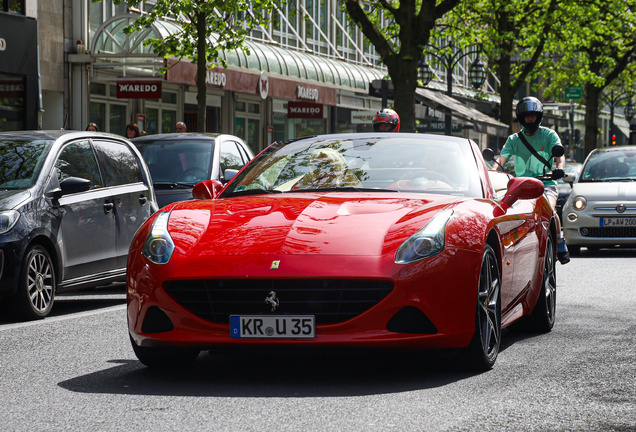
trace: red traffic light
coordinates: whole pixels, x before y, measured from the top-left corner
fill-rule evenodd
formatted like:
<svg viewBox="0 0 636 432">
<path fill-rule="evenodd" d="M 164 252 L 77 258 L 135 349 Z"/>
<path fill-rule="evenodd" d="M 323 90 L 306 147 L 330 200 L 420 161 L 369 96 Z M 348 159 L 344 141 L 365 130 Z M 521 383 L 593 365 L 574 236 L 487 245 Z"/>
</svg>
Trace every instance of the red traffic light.
<svg viewBox="0 0 636 432">
<path fill-rule="evenodd" d="M 614 135 L 612 135 L 611 140 L 611 145 L 616 145 L 616 136 Z"/>
</svg>

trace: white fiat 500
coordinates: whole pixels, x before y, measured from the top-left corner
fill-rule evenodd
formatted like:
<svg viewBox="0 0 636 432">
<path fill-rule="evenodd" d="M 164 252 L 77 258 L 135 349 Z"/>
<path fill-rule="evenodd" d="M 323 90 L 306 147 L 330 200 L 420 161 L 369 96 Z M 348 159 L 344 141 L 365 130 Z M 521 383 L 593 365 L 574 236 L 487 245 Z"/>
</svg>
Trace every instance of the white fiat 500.
<svg viewBox="0 0 636 432">
<path fill-rule="evenodd" d="M 572 191 L 563 208 L 563 227 L 570 254 L 577 254 L 582 246 L 591 250 L 614 246 L 636 247 L 636 146 L 622 146 L 597 149 L 589 154 L 579 177 L 573 185 Z"/>
</svg>

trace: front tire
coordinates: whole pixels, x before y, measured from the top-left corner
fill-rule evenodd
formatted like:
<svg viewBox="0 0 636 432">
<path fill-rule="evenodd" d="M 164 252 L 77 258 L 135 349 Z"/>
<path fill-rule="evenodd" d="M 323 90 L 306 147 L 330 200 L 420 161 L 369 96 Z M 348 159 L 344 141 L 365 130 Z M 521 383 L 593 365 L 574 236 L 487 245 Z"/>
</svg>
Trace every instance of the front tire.
<svg viewBox="0 0 636 432">
<path fill-rule="evenodd" d="M 150 368 L 165 368 L 174 369 L 184 367 L 189 365 L 195 361 L 199 354 L 200 350 L 184 348 L 151 348 L 138 346 L 129 333 L 130 340 L 134 353 L 141 363 Z"/>
<path fill-rule="evenodd" d="M 48 315 L 52 309 L 55 297 L 56 285 L 55 273 L 51 257 L 45 248 L 39 245 L 35 245 L 28 248 L 22 260 L 17 290 L 15 295 L 8 299 L 11 313 L 18 318 L 29 320 L 42 319 Z"/>
<path fill-rule="evenodd" d="M 530 317 L 530 329 L 537 332 L 544 333 L 550 332 L 554 326 L 556 307 L 556 267 L 554 245 L 554 241 L 550 235 L 547 240 L 546 249 L 546 254 L 544 264 L 544 269 L 541 290 L 535 308 Z"/>
<path fill-rule="evenodd" d="M 500 348 L 501 338 L 501 297 L 500 290 L 501 286 L 498 260 L 492 247 L 487 244 L 483 253 L 479 282 L 475 320 L 475 333 L 469 345 L 466 349 L 465 358 L 466 364 L 470 369 L 484 371 L 491 369 L 495 362 Z"/>
</svg>

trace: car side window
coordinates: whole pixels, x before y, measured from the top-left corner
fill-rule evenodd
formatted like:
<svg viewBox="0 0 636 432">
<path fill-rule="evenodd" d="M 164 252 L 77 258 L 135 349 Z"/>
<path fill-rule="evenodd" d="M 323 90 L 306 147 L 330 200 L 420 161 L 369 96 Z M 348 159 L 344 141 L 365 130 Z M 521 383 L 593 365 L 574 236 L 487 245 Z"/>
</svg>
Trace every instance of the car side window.
<svg viewBox="0 0 636 432">
<path fill-rule="evenodd" d="M 244 165 L 248 163 L 252 158 L 249 153 L 244 146 L 239 143 L 237 143 L 237 147 L 238 147 L 241 154 L 243 158 L 244 164 Z"/>
<path fill-rule="evenodd" d="M 122 143 L 103 141 L 95 141 L 94 144 L 98 160 L 103 173 L 105 186 L 114 186 L 134 183 L 143 182 L 143 179 L 139 162 L 128 146 Z"/>
<path fill-rule="evenodd" d="M 222 143 L 221 150 L 220 160 L 221 170 L 222 174 L 227 169 L 231 169 L 240 170 L 245 164 L 236 143 L 232 141 L 226 141 Z"/>
<path fill-rule="evenodd" d="M 91 181 L 90 189 L 101 187 L 103 185 L 101 179 L 97 162 L 92 147 L 88 141 L 82 141 L 69 144 L 62 149 L 55 163 L 55 170 L 57 177 L 59 183 L 67 178 L 72 177 L 84 178 Z"/>
</svg>

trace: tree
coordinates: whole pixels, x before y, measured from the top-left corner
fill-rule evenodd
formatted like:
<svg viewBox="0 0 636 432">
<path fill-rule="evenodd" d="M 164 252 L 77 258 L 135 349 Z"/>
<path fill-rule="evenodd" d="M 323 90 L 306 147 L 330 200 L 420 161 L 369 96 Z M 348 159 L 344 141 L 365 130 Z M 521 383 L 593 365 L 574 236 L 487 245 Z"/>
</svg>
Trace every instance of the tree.
<svg viewBox="0 0 636 432">
<path fill-rule="evenodd" d="M 465 0 L 448 14 L 437 29 L 437 36 L 455 39 L 461 45 L 482 44 L 482 51 L 488 60 L 489 67 L 493 69 L 500 82 L 499 91 L 501 102 L 499 120 L 508 125 L 511 133 L 512 131 L 514 97 L 521 86 L 540 70 L 547 72 L 544 54 L 547 45 L 554 36 L 554 24 L 560 21 L 556 10 L 560 0 Z"/>
<path fill-rule="evenodd" d="M 597 147 L 597 137 L 599 132 L 598 117 L 602 92 L 609 86 L 621 81 L 624 89 L 632 88 L 634 83 L 633 72 L 636 53 L 636 0 L 588 0 L 584 2 L 577 0 L 567 0 L 566 4 L 572 20 L 562 22 L 559 27 L 560 36 L 557 40 L 568 38 L 569 50 L 557 49 L 562 55 L 554 67 L 557 72 L 547 89 L 551 94 L 561 95 L 565 86 L 578 83 L 583 86 L 586 107 L 584 149 L 586 155 Z"/>
<path fill-rule="evenodd" d="M 243 47 L 245 37 L 249 30 L 263 23 L 268 12 L 271 8 L 272 0 L 158 0 L 148 13 L 144 13 L 125 31 L 129 32 L 149 28 L 157 21 L 172 16 L 180 26 L 181 31 L 162 38 L 150 38 L 144 43 L 152 46 L 155 53 L 164 58 L 174 57 L 180 59 L 187 58 L 197 65 L 197 99 L 198 111 L 197 122 L 198 128 L 205 132 L 206 100 L 206 71 L 211 64 L 219 64 L 226 66 L 225 60 L 221 57 L 221 52 Z M 128 0 L 129 7 L 139 7 L 143 0 Z M 123 0 L 113 0 L 117 5 Z"/>
<path fill-rule="evenodd" d="M 456 6 L 461 0 L 370 0 L 362 3 L 358 0 L 344 0 L 344 6 L 349 17 L 361 30 L 364 35 L 374 46 L 386 67 L 394 88 L 394 107 L 401 117 L 401 130 L 411 132 L 415 130 L 415 93 L 418 75 L 418 64 L 422 57 L 425 44 L 429 43 L 431 32 L 440 18 Z"/>
</svg>

